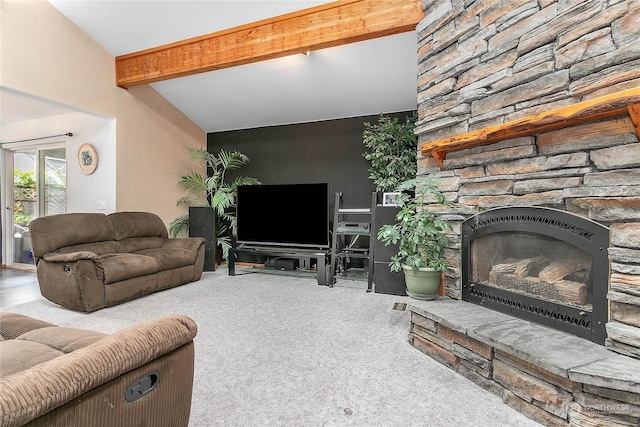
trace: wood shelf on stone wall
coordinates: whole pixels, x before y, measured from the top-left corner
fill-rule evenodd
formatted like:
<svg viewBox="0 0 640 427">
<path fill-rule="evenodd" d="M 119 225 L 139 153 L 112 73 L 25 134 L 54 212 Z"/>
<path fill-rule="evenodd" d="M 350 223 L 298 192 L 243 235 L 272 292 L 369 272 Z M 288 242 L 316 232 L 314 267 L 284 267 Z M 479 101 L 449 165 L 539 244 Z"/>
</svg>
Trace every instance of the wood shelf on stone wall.
<svg viewBox="0 0 640 427">
<path fill-rule="evenodd" d="M 471 132 L 434 141 L 424 144 L 421 148 L 422 155 L 433 157 L 441 169 L 445 170 L 444 161 L 448 153 L 490 144 L 504 140 L 537 134 L 576 125 L 587 122 L 618 116 L 628 115 L 633 123 L 637 134 L 640 138 L 640 86 L 560 108 Z"/>
</svg>

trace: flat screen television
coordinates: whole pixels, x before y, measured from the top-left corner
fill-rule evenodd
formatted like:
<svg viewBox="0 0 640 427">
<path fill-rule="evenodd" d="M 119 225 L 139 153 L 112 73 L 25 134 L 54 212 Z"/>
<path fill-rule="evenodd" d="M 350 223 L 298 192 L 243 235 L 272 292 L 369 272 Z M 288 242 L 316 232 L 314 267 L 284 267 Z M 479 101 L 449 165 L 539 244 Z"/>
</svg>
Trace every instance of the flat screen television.
<svg viewBox="0 0 640 427">
<path fill-rule="evenodd" d="M 243 244 L 271 245 L 280 246 L 329 248 L 329 196 L 328 183 L 303 184 L 246 185 L 238 187 L 236 203 L 237 231 L 237 242 Z"/>
</svg>

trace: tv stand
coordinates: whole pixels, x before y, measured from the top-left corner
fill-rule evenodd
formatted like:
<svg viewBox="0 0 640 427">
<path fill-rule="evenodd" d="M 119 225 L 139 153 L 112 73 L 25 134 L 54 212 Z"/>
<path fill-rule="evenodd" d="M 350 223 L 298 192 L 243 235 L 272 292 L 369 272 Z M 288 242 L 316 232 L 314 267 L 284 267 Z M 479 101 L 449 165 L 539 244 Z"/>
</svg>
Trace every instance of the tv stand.
<svg viewBox="0 0 640 427">
<path fill-rule="evenodd" d="M 315 258 L 317 261 L 317 277 L 318 285 L 329 285 L 327 270 L 328 270 L 327 259 L 327 252 L 320 249 L 287 248 L 281 247 L 273 247 L 251 246 L 240 245 L 229 250 L 228 263 L 228 272 L 229 276 L 235 276 L 235 271 L 236 255 L 241 253 L 248 254 L 275 256 L 284 258 L 301 260 Z"/>
</svg>

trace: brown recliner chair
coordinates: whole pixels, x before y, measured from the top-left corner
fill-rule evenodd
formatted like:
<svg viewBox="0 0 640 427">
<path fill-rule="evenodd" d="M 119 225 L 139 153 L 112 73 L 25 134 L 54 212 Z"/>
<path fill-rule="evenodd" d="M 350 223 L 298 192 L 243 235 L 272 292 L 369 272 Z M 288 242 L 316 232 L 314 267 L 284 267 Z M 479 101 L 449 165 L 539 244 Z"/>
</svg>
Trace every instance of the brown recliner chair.
<svg viewBox="0 0 640 427">
<path fill-rule="evenodd" d="M 109 335 L 87 330 L 62 327 L 23 315 L 0 311 L 0 426 L 25 426 L 98 427 L 126 426 L 175 427 L 188 425 L 191 407 L 194 366 L 194 338 L 197 332 L 196 324 L 188 317 L 175 315 L 156 318 L 124 329 Z"/>
</svg>

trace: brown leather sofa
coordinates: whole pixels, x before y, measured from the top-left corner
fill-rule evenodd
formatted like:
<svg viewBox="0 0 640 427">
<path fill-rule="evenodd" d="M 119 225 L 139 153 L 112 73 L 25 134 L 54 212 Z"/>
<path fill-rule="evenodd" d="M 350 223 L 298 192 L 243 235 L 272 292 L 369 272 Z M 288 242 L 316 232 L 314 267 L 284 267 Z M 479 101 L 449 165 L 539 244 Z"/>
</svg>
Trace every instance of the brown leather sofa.
<svg viewBox="0 0 640 427">
<path fill-rule="evenodd" d="M 194 366 L 194 338 L 197 333 L 196 324 L 189 317 L 177 315 L 160 317 L 121 330 L 109 335 L 87 330 L 62 327 L 23 315 L 0 311 L 0 425 L 5 427 L 18 426 L 93 426 L 163 426 L 172 427 L 188 425 L 191 407 Z"/>
<path fill-rule="evenodd" d="M 198 237 L 180 238 L 168 238 L 166 226 L 157 215 L 146 212 L 118 212 L 107 215 L 100 213 L 70 213 L 40 217 L 32 221 L 29 226 L 34 259 L 41 294 L 51 301 L 67 308 L 88 312 L 115 305 L 154 292 L 199 280 L 202 274 L 204 262 L 204 238 Z"/>
</svg>

